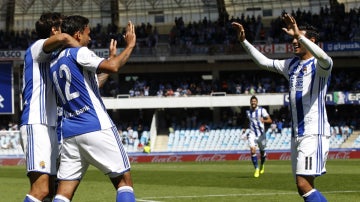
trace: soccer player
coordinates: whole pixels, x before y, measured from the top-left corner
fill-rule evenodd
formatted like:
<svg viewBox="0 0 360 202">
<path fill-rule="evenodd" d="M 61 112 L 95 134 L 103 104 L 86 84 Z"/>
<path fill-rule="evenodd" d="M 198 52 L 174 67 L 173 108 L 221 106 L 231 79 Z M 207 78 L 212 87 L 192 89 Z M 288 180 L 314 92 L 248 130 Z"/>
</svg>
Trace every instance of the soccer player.
<svg viewBox="0 0 360 202">
<path fill-rule="evenodd" d="M 258 106 L 258 101 L 257 97 L 253 95 L 250 99 L 250 109 L 246 111 L 246 113 L 249 123 L 249 127 L 250 131 L 248 135 L 248 142 L 250 149 L 251 156 L 251 160 L 255 168 L 254 177 L 259 177 L 259 175 L 264 173 L 264 165 L 266 158 L 266 154 L 265 150 L 266 144 L 265 123 L 271 123 L 272 119 L 265 108 Z M 261 162 L 259 169 L 257 153 L 256 152 L 258 146 L 260 153 L 260 158 Z"/>
<path fill-rule="evenodd" d="M 248 53 L 259 67 L 281 74 L 289 81 L 289 95 L 292 118 L 291 160 L 293 173 L 296 181 L 298 192 L 303 198 L 305 202 L 323 202 L 328 200 L 315 188 L 315 178 L 327 172 L 325 166 L 329 149 L 330 126 L 327 117 L 325 105 L 325 97 L 327 90 L 333 63 L 332 59 L 317 45 L 319 35 L 316 29 L 310 25 L 298 27 L 294 18 L 285 12 L 281 17 L 287 26 L 281 29 L 287 34 L 293 38 L 292 43 L 294 51 L 295 57 L 283 60 L 273 60 L 266 57 L 253 46 L 245 39 L 245 30 L 241 24 L 234 22 L 232 24 L 237 31 L 237 37 L 243 47 Z"/>
<path fill-rule="evenodd" d="M 111 57 L 107 59 L 98 57 L 95 53 L 87 48 L 90 41 L 90 33 L 89 20 L 81 15 L 67 16 L 62 24 L 62 31 L 72 36 L 80 43 L 82 47 L 72 48 L 68 48 L 61 51 L 56 59 L 52 61 L 50 76 L 53 82 L 63 110 L 63 115 L 61 127 L 63 137 L 63 141 L 61 149 L 60 165 L 58 173 L 59 185 L 54 201 L 57 202 L 66 202 L 71 201 L 76 190 L 89 165 L 92 165 L 96 167 L 109 177 L 114 187 L 117 191 L 116 201 L 128 202 L 129 201 L 134 202 L 135 198 L 130 170 L 130 163 L 127 154 L 122 145 L 121 140 L 115 125 L 109 116 L 104 105 L 99 92 L 99 79 L 96 73 L 115 73 L 127 62 L 136 43 L 136 38 L 134 26 L 131 22 L 128 23 L 124 37 L 127 45 L 120 54 L 116 54 L 116 49 L 117 41 L 112 39 L 109 48 Z"/>
<path fill-rule="evenodd" d="M 79 43 L 69 35 L 61 33 L 60 27 L 63 16 L 59 13 L 43 13 L 35 25 L 39 39 L 30 46 L 26 51 L 24 60 L 23 81 L 22 95 L 23 101 L 23 108 L 20 127 L 22 146 L 25 154 L 27 167 L 27 175 L 30 181 L 30 190 L 24 200 L 25 202 L 36 201 L 50 200 L 55 193 L 55 188 L 54 183 L 56 176 L 56 158 L 58 155 L 57 142 L 57 138 L 55 129 L 57 116 L 56 115 L 56 103 L 55 92 L 53 88 L 49 77 L 51 53 L 63 46 L 79 46 Z"/>
</svg>

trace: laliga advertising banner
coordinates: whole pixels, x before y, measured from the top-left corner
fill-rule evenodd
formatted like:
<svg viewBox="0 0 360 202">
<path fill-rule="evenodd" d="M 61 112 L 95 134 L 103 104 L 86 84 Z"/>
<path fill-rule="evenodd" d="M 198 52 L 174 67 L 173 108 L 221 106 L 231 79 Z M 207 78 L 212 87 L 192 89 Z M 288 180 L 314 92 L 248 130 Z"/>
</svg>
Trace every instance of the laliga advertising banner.
<svg viewBox="0 0 360 202">
<path fill-rule="evenodd" d="M 13 87 L 13 83 L 12 64 L 10 63 L 0 63 L 0 114 L 13 114 L 14 112 L 14 104 Z"/>
<path fill-rule="evenodd" d="M 343 91 L 335 91 L 333 92 L 328 92 L 325 97 L 325 101 L 326 105 L 341 105 L 346 104 L 355 105 L 359 105 L 360 103 L 360 93 L 355 93 Z M 289 94 L 284 94 L 284 105 L 287 106 L 290 104 L 289 98 Z"/>
</svg>

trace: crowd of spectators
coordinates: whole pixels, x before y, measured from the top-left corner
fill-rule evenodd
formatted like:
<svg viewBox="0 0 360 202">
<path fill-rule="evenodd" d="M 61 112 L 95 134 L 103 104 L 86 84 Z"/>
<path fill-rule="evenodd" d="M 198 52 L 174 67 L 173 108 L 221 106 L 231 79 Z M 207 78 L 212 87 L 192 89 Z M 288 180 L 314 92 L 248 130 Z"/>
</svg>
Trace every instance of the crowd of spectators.
<svg viewBox="0 0 360 202">
<path fill-rule="evenodd" d="M 231 72 L 227 74 L 221 75 L 219 79 L 203 80 L 202 75 L 193 72 L 185 74 L 186 73 L 159 74 L 156 76 L 152 75 L 143 75 L 139 77 L 129 77 L 130 79 L 126 80 L 122 77 L 117 81 L 111 78 L 108 82 L 106 82 L 101 92 L 102 95 L 106 97 L 115 97 L 119 94 L 126 94 L 131 97 L 154 96 L 166 97 L 169 96 L 182 96 L 205 95 L 211 95 L 212 93 L 223 92 L 227 94 L 249 94 L 272 93 L 284 93 L 288 92 L 288 88 L 286 80 L 282 76 L 275 73 L 270 74 L 260 70 L 255 70 L 251 71 L 245 71 Z M 344 68 L 345 69 L 334 69 L 332 75 L 328 92 L 340 91 L 349 92 L 360 92 L 360 71 L 352 68 L 348 69 Z"/>
<path fill-rule="evenodd" d="M 16 148 L 20 145 L 20 141 L 19 137 L 18 132 L 19 129 L 17 124 L 10 121 L 9 120 L 8 124 L 3 124 L 5 123 L 3 120 L 0 126 L 0 150 L 3 149 L 18 149 Z"/>
<path fill-rule="evenodd" d="M 245 27 L 247 39 L 252 42 L 255 41 L 261 41 L 269 43 L 284 43 L 289 41 L 288 37 L 281 29 L 284 25 L 280 17 L 273 19 L 268 26 L 263 23 L 261 16 L 252 16 L 241 14 L 241 17 L 232 17 L 224 21 L 217 21 L 213 22 L 204 17 L 202 21 L 196 22 L 191 22 L 186 25 L 181 17 L 175 19 L 175 24 L 170 32 L 170 45 L 189 44 L 229 44 L 237 42 L 231 23 L 235 21 L 240 23 Z M 291 11 L 291 15 L 294 16 L 298 24 L 309 24 L 313 25 L 319 29 L 321 41 L 325 42 L 338 41 L 354 41 L 360 25 L 360 14 L 359 9 L 353 8 L 349 12 L 345 12 L 345 8 L 343 4 L 339 4 L 337 5 L 333 5 L 330 9 L 328 6 L 322 7 L 318 13 L 313 13 L 310 11 L 301 10 L 300 8 Z"/>
<path fill-rule="evenodd" d="M 184 52 L 189 53 L 207 51 L 209 54 L 217 48 L 216 44 L 221 44 L 221 50 L 215 50 L 219 52 L 233 51 L 233 47 L 237 42 L 236 36 L 230 22 L 239 22 L 244 25 L 249 41 L 253 42 L 272 43 L 284 43 L 289 41 L 287 35 L 282 32 L 281 28 L 284 26 L 280 17 L 275 18 L 269 23 L 265 24 L 260 16 L 253 16 L 241 14 L 238 16 L 223 20 L 211 21 L 205 17 L 199 21 L 195 21 L 185 24 L 182 17 L 175 17 L 174 24 L 170 29 L 166 37 L 170 47 L 182 47 Z M 359 39 L 360 15 L 360 9 L 356 8 L 352 8 L 349 12 L 345 12 L 345 8 L 343 4 L 321 7 L 319 13 L 314 13 L 299 9 L 291 11 L 291 15 L 295 16 L 298 24 L 308 23 L 313 25 L 319 29 L 321 41 L 325 42 L 330 41 L 353 41 Z M 91 28 L 91 39 L 90 48 L 107 48 L 111 38 L 118 39 L 120 47 L 124 43 L 123 38 L 124 28 L 121 28 L 116 25 L 110 24 L 105 27 L 98 23 L 96 26 Z M 12 31 L 8 33 L 0 30 L 0 49 L 10 49 L 23 50 L 27 48 L 29 44 L 36 40 L 37 36 L 34 30 Z M 155 48 L 158 42 L 160 35 L 156 27 L 150 23 L 142 23 L 136 26 L 137 42 L 137 49 L 148 48 Z M 208 46 L 203 49 L 199 50 L 193 47 L 195 45 L 203 45 Z"/>
<path fill-rule="evenodd" d="M 203 130 L 202 128 L 206 125 L 206 130 L 215 129 L 240 128 L 248 128 L 246 119 L 247 119 L 245 111 L 249 108 L 247 107 L 241 107 L 240 111 L 233 108 L 221 108 L 219 119 L 216 123 L 211 118 L 210 120 L 206 110 L 191 110 L 176 114 L 172 114 L 169 110 L 169 120 L 167 120 L 169 131 L 185 129 L 196 129 Z M 328 116 L 332 130 L 331 131 L 332 136 L 341 136 L 346 140 L 352 132 L 359 129 L 360 119 L 357 115 L 360 109 L 358 106 L 344 105 L 338 106 L 327 106 Z M 275 133 L 280 133 L 283 128 L 291 128 L 291 115 L 288 106 L 283 106 L 270 112 L 273 120 L 273 124 L 266 124 L 266 128 L 271 130 Z"/>
</svg>

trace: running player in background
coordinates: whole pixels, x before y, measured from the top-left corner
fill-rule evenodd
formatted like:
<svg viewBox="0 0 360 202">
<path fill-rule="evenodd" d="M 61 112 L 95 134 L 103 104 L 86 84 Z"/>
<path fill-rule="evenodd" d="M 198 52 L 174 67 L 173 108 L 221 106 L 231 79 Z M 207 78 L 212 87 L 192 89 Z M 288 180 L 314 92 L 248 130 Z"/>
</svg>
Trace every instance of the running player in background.
<svg viewBox="0 0 360 202">
<path fill-rule="evenodd" d="M 63 139 L 61 150 L 60 166 L 58 172 L 59 186 L 55 197 L 54 202 L 67 202 L 71 201 L 80 182 L 89 166 L 92 165 L 96 167 L 109 177 L 114 187 L 117 191 L 116 201 L 129 202 L 135 202 L 135 197 L 133 190 L 133 184 L 130 172 L 130 163 L 127 154 L 122 145 L 121 140 L 115 125 L 109 116 L 103 103 L 99 90 L 99 79 L 96 73 L 116 73 L 127 62 L 136 43 L 136 37 L 133 23 L 129 22 L 124 37 L 127 45 L 123 51 L 117 55 L 116 50 L 117 42 L 112 39 L 110 43 L 110 58 L 108 59 L 98 57 L 95 53 L 86 48 L 90 41 L 90 34 L 89 19 L 76 15 L 66 17 L 62 25 L 62 31 L 72 36 L 80 43 L 82 47 L 76 48 L 68 48 L 61 51 L 56 59 L 51 64 L 51 71 L 50 76 L 53 82 L 63 110 L 63 115 L 61 127 Z"/>
<path fill-rule="evenodd" d="M 255 168 L 254 177 L 259 177 L 259 175 L 264 173 L 264 165 L 266 158 L 266 153 L 265 148 L 266 146 L 265 123 L 272 124 L 272 119 L 265 108 L 258 106 L 258 100 L 256 96 L 252 96 L 250 99 L 250 109 L 246 111 L 246 113 L 249 123 L 249 127 L 250 131 L 247 137 L 251 155 L 251 160 Z M 259 169 L 257 153 L 256 152 L 258 146 L 260 153 L 260 158 L 261 162 Z"/>
<path fill-rule="evenodd" d="M 317 45 L 319 35 L 316 29 L 310 25 L 298 27 L 294 18 L 286 13 L 283 13 L 282 18 L 286 25 L 283 31 L 293 38 L 292 43 L 294 51 L 295 57 L 283 60 L 275 60 L 267 58 L 246 40 L 244 27 L 240 24 L 235 22 L 231 23 L 237 31 L 237 37 L 243 47 L 248 53 L 256 64 L 261 68 L 281 74 L 289 81 L 289 91 L 290 106 L 292 117 L 291 159 L 293 172 L 296 182 L 298 192 L 303 198 L 305 202 L 324 202 L 328 200 L 315 188 L 315 178 L 326 173 L 325 166 L 329 149 L 330 126 L 328 120 L 325 105 L 325 97 L 327 90 L 333 63 L 332 59 Z"/>
<path fill-rule="evenodd" d="M 60 27 L 63 16 L 59 13 L 43 13 L 35 25 L 39 39 L 30 46 L 26 51 L 24 60 L 23 81 L 22 95 L 23 101 L 23 109 L 21 119 L 21 127 L 20 127 L 22 146 L 26 157 L 27 175 L 30 181 L 30 190 L 24 200 L 25 202 L 40 201 L 51 201 L 55 193 L 55 188 L 54 183 L 56 176 L 56 158 L 58 155 L 57 142 L 57 138 L 55 129 L 57 116 L 55 92 L 53 88 L 49 77 L 50 63 L 52 52 L 64 46 L 79 46 L 79 43 L 67 34 L 62 34 Z"/>
</svg>

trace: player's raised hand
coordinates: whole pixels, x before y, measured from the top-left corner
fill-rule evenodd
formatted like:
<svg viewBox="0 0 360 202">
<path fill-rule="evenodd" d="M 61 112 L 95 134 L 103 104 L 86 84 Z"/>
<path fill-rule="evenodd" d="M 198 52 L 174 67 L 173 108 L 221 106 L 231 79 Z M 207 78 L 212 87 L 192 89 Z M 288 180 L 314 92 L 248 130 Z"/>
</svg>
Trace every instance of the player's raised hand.
<svg viewBox="0 0 360 202">
<path fill-rule="evenodd" d="M 237 37 L 240 42 L 242 42 L 246 39 L 245 35 L 245 31 L 243 26 L 239 23 L 235 22 L 232 22 L 232 26 L 236 29 L 237 33 Z"/>
<path fill-rule="evenodd" d="M 127 25 L 126 32 L 124 36 L 124 38 L 127 44 L 127 46 L 131 48 L 135 47 L 136 43 L 136 37 L 134 24 L 130 21 L 129 21 Z"/>
<path fill-rule="evenodd" d="M 286 13 L 283 13 L 282 18 L 282 19 L 285 23 L 286 24 L 286 28 L 282 28 L 287 34 L 295 38 L 298 38 L 301 34 L 298 28 L 295 18 L 290 15 Z"/>
<path fill-rule="evenodd" d="M 109 47 L 109 58 L 115 57 L 117 53 L 117 40 L 113 39 L 111 39 Z"/>
</svg>

